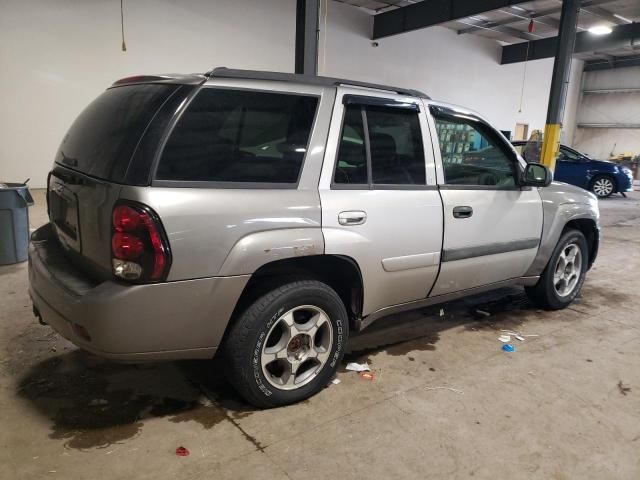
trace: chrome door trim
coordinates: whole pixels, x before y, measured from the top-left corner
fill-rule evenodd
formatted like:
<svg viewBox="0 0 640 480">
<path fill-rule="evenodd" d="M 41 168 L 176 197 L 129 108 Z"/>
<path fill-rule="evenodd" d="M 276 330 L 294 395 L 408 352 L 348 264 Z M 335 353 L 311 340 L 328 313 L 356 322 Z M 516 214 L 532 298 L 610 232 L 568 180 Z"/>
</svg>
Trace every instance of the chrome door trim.
<svg viewBox="0 0 640 480">
<path fill-rule="evenodd" d="M 477 246 L 453 249 L 444 249 L 442 257 L 442 262 L 447 262 L 483 256 L 505 253 L 514 251 L 525 250 L 538 247 L 540 240 L 539 238 L 530 238 L 505 242 L 501 242 Z"/>
</svg>

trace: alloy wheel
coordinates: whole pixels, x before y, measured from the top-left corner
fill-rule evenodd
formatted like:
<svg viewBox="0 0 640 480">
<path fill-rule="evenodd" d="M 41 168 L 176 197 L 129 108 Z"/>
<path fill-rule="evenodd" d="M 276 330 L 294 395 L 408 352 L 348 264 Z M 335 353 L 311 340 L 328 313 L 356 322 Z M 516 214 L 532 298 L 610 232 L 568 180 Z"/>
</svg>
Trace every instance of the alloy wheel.
<svg viewBox="0 0 640 480">
<path fill-rule="evenodd" d="M 315 378 L 322 369 L 329 358 L 333 342 L 333 329 L 328 315 L 320 308 L 310 305 L 304 305 L 293 308 L 278 318 L 269 330 L 262 348 L 260 360 L 263 374 L 267 380 L 273 387 L 283 390 L 291 390 L 299 388 L 307 384 Z"/>
<path fill-rule="evenodd" d="M 556 293 L 561 297 L 565 297 L 571 294 L 575 289 L 582 273 L 582 253 L 580 248 L 576 243 L 572 243 L 565 246 L 558 257 L 554 271 L 553 283 Z"/>
<path fill-rule="evenodd" d="M 593 185 L 593 192 L 599 197 L 605 197 L 609 195 L 613 192 L 614 186 L 612 180 L 608 178 L 604 177 L 596 180 Z"/>
</svg>

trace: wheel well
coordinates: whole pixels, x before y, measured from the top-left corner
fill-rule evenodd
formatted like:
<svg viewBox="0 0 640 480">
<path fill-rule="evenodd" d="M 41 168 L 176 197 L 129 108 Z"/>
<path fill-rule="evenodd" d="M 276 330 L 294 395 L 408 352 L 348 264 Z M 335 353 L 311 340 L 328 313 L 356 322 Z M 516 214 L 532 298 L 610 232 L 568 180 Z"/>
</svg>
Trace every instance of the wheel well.
<svg viewBox="0 0 640 480">
<path fill-rule="evenodd" d="M 345 256 L 333 255 L 313 255 L 304 257 L 290 258 L 271 262 L 264 265 L 254 272 L 242 293 L 232 316 L 232 321 L 258 298 L 269 291 L 281 285 L 301 278 L 318 280 L 333 288 L 343 301 L 352 324 L 360 317 L 362 310 L 363 284 L 361 272 L 355 260 Z"/>
<path fill-rule="evenodd" d="M 591 268 L 597 255 L 599 244 L 599 232 L 595 221 L 591 219 L 576 219 L 568 222 L 565 227 L 565 230 L 570 229 L 578 230 L 583 233 L 587 241 L 589 260 L 588 267 Z"/>
</svg>

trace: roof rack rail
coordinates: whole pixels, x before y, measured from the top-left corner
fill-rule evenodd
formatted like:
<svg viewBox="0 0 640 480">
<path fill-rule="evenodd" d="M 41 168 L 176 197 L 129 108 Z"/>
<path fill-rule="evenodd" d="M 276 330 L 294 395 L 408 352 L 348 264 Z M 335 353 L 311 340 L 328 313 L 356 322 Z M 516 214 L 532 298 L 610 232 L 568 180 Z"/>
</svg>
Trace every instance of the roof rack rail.
<svg viewBox="0 0 640 480">
<path fill-rule="evenodd" d="M 206 77 L 246 79 L 277 81 L 295 83 L 302 83 L 310 85 L 329 87 L 335 87 L 343 85 L 354 86 L 386 91 L 394 92 L 399 94 L 430 99 L 429 95 L 417 90 L 390 86 L 350 80 L 337 78 L 309 75 L 277 72 L 235 69 L 231 69 L 224 67 L 217 67 L 205 73 Z"/>
</svg>

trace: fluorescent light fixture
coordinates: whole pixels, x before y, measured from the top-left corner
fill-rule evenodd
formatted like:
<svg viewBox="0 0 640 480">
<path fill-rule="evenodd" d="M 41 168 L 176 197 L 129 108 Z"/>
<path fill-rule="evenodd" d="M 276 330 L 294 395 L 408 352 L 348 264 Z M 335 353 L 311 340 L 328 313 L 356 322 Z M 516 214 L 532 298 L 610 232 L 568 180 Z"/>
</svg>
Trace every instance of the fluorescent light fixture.
<svg viewBox="0 0 640 480">
<path fill-rule="evenodd" d="M 608 26 L 604 25 L 597 25 L 592 27 L 591 26 L 588 30 L 591 34 L 598 35 L 604 35 L 609 34 L 612 32 L 612 28 Z"/>
<path fill-rule="evenodd" d="M 633 21 L 621 15 L 617 14 L 614 13 L 613 16 L 617 18 L 626 22 L 627 23 L 633 23 Z"/>
</svg>

